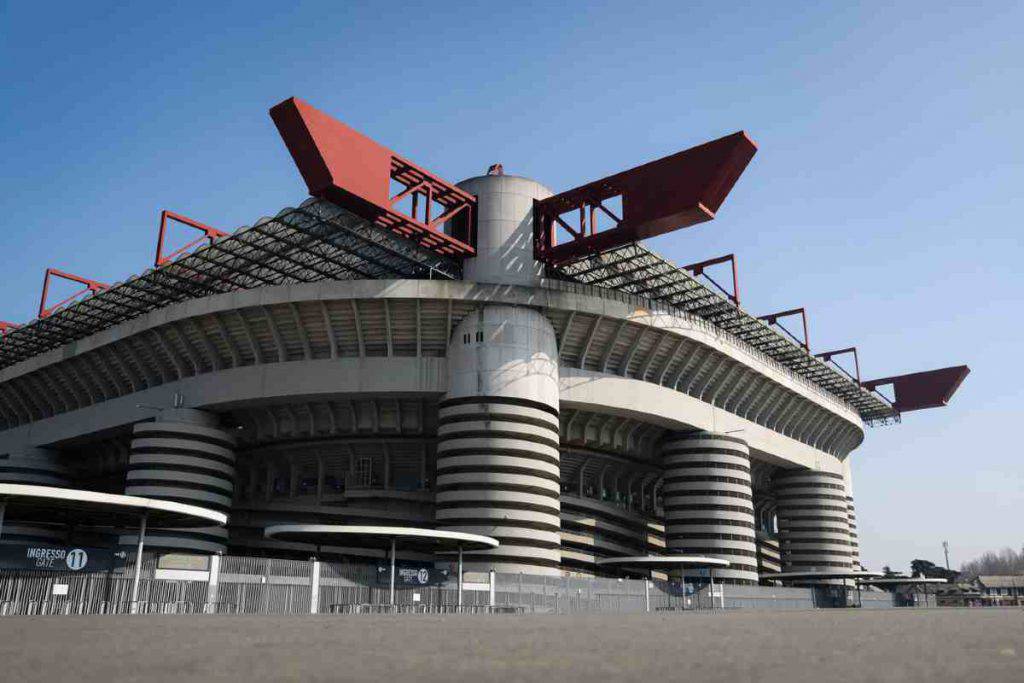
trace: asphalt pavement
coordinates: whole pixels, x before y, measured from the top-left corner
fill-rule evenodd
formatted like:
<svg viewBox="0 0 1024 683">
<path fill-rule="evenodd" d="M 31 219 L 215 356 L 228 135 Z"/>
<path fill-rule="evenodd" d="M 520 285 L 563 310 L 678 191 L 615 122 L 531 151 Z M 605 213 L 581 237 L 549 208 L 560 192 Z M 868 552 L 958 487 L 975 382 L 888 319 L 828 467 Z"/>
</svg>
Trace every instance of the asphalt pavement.
<svg viewBox="0 0 1024 683">
<path fill-rule="evenodd" d="M 77 683 L 135 681 L 383 681 L 398 683 L 428 681 L 549 681 L 559 683 L 614 681 L 756 681 L 760 682 L 889 681 L 938 683 L 945 681 L 1024 682 L 1024 609 L 902 609 L 898 610 L 736 611 L 727 613 L 553 616 L 476 615 L 444 616 L 414 615 L 284 617 L 182 616 L 0 617 L 0 681 L 73 681 Z"/>
</svg>

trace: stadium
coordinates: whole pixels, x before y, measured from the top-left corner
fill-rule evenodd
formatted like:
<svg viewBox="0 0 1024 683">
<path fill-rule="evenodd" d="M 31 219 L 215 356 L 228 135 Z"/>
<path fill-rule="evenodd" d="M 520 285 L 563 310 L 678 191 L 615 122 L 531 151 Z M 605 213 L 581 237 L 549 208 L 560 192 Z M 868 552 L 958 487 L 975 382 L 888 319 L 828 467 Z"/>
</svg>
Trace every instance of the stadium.
<svg viewBox="0 0 1024 683">
<path fill-rule="evenodd" d="M 731 253 L 678 267 L 643 245 L 641 240 L 713 220 L 756 152 L 756 144 L 742 131 L 559 193 L 495 164 L 484 174 L 452 184 L 294 97 L 269 110 L 311 197 L 230 233 L 168 210 L 162 213 L 153 268 L 112 285 L 49 267 L 35 321 L 0 323 L 0 511 L 0 561 L 29 547 L 110 549 L 111 563 L 153 552 L 153 565 L 133 564 L 153 590 L 162 576 L 211 583 L 223 556 L 247 564 L 320 561 L 371 567 L 391 555 L 391 601 L 395 601 L 395 565 L 422 569 L 423 584 L 454 563 L 481 582 L 497 576 L 532 580 L 611 580 L 629 574 L 670 582 L 705 575 L 739 596 L 809 585 L 841 586 L 862 576 L 849 460 L 871 426 L 897 425 L 904 413 L 945 406 L 969 372 L 965 365 L 864 380 L 855 347 L 812 351 L 803 308 L 758 315 L 741 306 L 736 259 Z M 49 284 L 68 280 L 81 290 L 55 304 Z M 109 509 L 123 503 L 142 519 L 142 532 Z M 325 580 L 317 567 L 310 575 L 307 592 Z"/>
</svg>

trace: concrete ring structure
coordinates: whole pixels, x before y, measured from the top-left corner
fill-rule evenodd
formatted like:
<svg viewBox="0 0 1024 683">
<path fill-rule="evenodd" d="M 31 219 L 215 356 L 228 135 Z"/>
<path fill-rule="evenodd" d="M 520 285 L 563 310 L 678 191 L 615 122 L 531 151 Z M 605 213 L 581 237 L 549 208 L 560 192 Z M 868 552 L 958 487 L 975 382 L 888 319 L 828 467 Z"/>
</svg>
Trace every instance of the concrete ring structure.
<svg viewBox="0 0 1024 683">
<path fill-rule="evenodd" d="M 895 424 L 907 412 L 946 404 L 968 372 L 965 366 L 863 381 L 855 348 L 813 353 L 806 335 L 792 335 L 784 324 L 802 308 L 757 316 L 741 306 L 732 255 L 677 266 L 644 246 L 640 240 L 713 219 L 757 148 L 742 131 L 558 194 L 533 179 L 503 174 L 499 164 L 486 174 L 452 184 L 296 99 L 289 99 L 270 111 L 312 197 L 230 233 L 165 210 L 153 269 L 110 285 L 53 269 L 46 273 L 85 287 L 70 303 L 49 307 L 45 292 L 37 320 L 0 328 L 0 482 L 124 493 L 213 510 L 230 523 L 153 529 L 147 546 L 158 551 L 296 558 L 308 555 L 308 546 L 266 531 L 290 526 L 411 527 L 494 538 L 499 545 L 466 550 L 467 570 L 550 576 L 606 576 L 621 558 L 657 555 L 715 558 L 722 583 L 754 584 L 823 569 L 860 576 L 850 460 L 870 425 Z M 163 231 L 171 220 L 202 233 L 190 247 L 166 254 Z M 53 541 L 47 526 L 18 521 L 0 544 Z M 367 537 L 350 536 L 352 542 L 323 552 L 375 561 L 380 554 Z M 410 545 L 401 550 L 403 560 L 445 563 L 432 549 Z M 732 263 L 732 288 L 708 274 Z M 134 536 L 108 537 L 95 541 L 133 545 Z M 835 359 L 852 355 L 855 371 Z"/>
</svg>

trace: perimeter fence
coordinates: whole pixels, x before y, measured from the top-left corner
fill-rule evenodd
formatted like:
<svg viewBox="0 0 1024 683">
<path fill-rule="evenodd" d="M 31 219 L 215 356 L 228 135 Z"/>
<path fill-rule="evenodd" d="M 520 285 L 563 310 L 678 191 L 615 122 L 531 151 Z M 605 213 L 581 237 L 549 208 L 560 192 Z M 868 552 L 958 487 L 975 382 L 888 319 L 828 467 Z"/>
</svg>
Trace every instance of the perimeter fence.
<svg viewBox="0 0 1024 683">
<path fill-rule="evenodd" d="M 148 553 L 143 559 L 138 601 L 131 600 L 134 568 L 133 560 L 111 571 L 90 573 L 0 570 L 0 616 L 25 615 L 116 614 L 214 614 L 287 615 L 335 613 L 421 612 L 425 613 L 484 612 L 537 613 L 633 613 L 688 610 L 733 609 L 810 609 L 816 605 L 813 589 L 757 586 L 715 586 L 696 584 L 683 585 L 655 580 L 543 576 L 505 573 L 466 574 L 460 611 L 457 581 L 454 577 L 431 585 L 396 585 L 394 604 L 390 603 L 390 588 L 377 565 L 352 563 L 236 556 L 193 557 L 190 562 L 169 564 Z M 890 596 L 872 595 L 871 606 L 891 606 Z"/>
</svg>

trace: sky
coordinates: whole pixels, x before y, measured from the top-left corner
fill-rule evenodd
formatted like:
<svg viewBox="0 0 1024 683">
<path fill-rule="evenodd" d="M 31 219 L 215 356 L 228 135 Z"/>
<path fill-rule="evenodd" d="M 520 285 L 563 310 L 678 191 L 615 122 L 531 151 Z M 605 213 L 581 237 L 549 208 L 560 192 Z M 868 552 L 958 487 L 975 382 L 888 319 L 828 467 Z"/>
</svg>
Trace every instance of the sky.
<svg viewBox="0 0 1024 683">
<path fill-rule="evenodd" d="M 369 2 L 121 3 L 0 2 L 0 319 L 23 323 L 35 315 L 44 268 L 52 266 L 110 283 L 143 270 L 152 262 L 159 211 L 165 207 L 229 230 L 303 201 L 305 188 L 267 114 L 271 105 L 297 95 L 453 182 L 485 171 L 492 162 L 560 191 L 743 128 L 759 144 L 758 153 L 713 222 L 652 240 L 650 246 L 680 264 L 736 252 L 745 308 L 755 314 L 806 306 L 813 351 L 857 345 L 865 379 L 965 363 L 973 370 L 949 408 L 905 414 L 902 425 L 870 429 L 852 461 L 863 563 L 905 569 L 913 558 L 942 562 L 942 541 L 948 540 L 953 568 L 987 550 L 1024 544 L 1024 451 L 1012 435 L 1024 415 L 1024 363 L 1021 352 L 1024 247 L 1020 232 L 1024 210 L 1024 39 L 1024 2 L 890 3 L 571 2 L 455 3 Z"/>
</svg>

